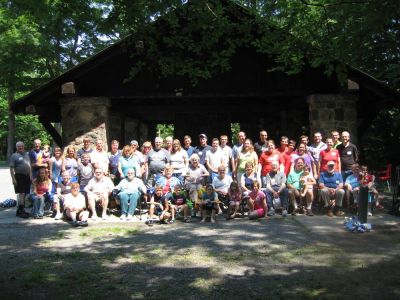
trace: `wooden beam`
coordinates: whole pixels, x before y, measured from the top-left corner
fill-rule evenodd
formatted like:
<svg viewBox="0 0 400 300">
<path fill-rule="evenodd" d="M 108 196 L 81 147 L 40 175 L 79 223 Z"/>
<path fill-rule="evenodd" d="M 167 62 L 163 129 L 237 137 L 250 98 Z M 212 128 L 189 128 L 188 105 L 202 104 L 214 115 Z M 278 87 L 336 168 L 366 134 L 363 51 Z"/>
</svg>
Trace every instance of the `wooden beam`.
<svg viewBox="0 0 400 300">
<path fill-rule="evenodd" d="M 46 130 L 50 135 L 58 146 L 62 148 L 63 146 L 62 138 L 59 133 L 53 126 L 51 123 L 46 120 L 42 119 L 44 118 L 39 117 L 39 122 L 43 125 Z"/>
</svg>

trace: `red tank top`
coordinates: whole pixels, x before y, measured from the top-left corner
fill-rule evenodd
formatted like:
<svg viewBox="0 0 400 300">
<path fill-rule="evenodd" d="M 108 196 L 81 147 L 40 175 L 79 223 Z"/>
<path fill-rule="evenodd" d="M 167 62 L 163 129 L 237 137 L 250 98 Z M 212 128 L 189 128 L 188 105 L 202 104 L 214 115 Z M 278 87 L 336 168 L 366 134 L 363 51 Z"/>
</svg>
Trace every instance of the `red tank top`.
<svg viewBox="0 0 400 300">
<path fill-rule="evenodd" d="M 47 182 L 40 182 L 42 183 L 37 183 L 36 187 L 36 191 L 38 195 L 42 195 L 46 193 L 47 192 L 48 192 L 49 187 Z"/>
</svg>

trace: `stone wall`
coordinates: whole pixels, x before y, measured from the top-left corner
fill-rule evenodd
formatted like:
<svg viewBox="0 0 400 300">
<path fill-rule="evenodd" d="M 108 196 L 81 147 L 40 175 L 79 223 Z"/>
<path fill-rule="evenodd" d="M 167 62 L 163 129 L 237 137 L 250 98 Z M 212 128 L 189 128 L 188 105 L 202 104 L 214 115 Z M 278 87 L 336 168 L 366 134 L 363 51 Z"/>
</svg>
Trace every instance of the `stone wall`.
<svg viewBox="0 0 400 300">
<path fill-rule="evenodd" d="M 100 97 L 71 97 L 69 98 L 63 98 L 59 100 L 61 108 L 62 126 L 62 137 L 64 145 L 73 145 L 77 148 L 81 148 L 83 143 L 83 137 L 88 136 L 91 138 L 93 143 L 98 139 L 102 139 L 104 141 L 104 145 L 108 147 L 108 135 L 107 128 L 110 103 L 108 98 Z"/>
<path fill-rule="evenodd" d="M 309 106 L 310 134 L 320 130 L 325 136 L 330 135 L 331 130 L 337 130 L 341 132 L 345 130 L 350 132 L 352 142 L 357 142 L 357 108 L 358 94 L 314 94 L 307 97 L 307 101 Z"/>
</svg>

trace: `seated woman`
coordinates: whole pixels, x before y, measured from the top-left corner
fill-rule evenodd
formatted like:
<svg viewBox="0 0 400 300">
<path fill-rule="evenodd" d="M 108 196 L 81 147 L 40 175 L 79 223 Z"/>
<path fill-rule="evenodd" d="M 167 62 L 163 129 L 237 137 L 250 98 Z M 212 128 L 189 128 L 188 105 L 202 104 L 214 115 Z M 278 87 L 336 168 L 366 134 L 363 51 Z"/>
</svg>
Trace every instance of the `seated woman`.
<svg viewBox="0 0 400 300">
<path fill-rule="evenodd" d="M 184 222 L 188 223 L 190 222 L 189 211 L 190 207 L 191 209 L 191 203 L 189 199 L 188 201 L 186 194 L 184 190 L 183 191 L 180 184 L 174 186 L 174 191 L 166 196 L 168 201 L 168 211 L 170 211 L 171 215 L 171 222 L 172 224 L 175 220 L 176 213 L 183 211 L 184 217 Z"/>
<path fill-rule="evenodd" d="M 255 181 L 259 183 L 259 186 L 261 186 L 261 180 L 257 173 L 254 170 L 254 166 L 252 162 L 248 162 L 245 166 L 245 173 L 241 176 L 240 180 L 242 193 L 243 193 L 243 197 L 248 197 L 248 196 L 251 192 L 253 189 L 253 184 Z"/>
<path fill-rule="evenodd" d="M 209 173 L 203 165 L 199 163 L 200 158 L 197 154 L 193 154 L 190 158 L 191 163 L 185 176 L 185 189 L 189 192 L 189 196 L 192 203 L 199 204 L 199 194 L 202 191 L 204 182 L 209 175 Z"/>
<path fill-rule="evenodd" d="M 86 226 L 88 225 L 87 221 L 90 213 L 86 209 L 86 202 L 84 196 L 80 192 L 80 187 L 78 183 L 72 183 L 71 188 L 71 192 L 65 196 L 64 203 L 64 207 L 66 214 L 68 218 L 72 219 L 72 226 Z"/>
<path fill-rule="evenodd" d="M 50 178 L 48 178 L 48 172 L 46 167 L 40 167 L 38 171 L 38 175 L 32 184 L 33 193 L 31 194 L 32 204 L 32 216 L 36 219 L 42 219 L 44 214 L 45 197 L 52 189 L 52 183 Z"/>
<path fill-rule="evenodd" d="M 149 202 L 146 202 L 150 205 L 149 210 L 149 217 L 147 222 L 145 223 L 151 226 L 153 225 L 154 214 L 156 214 L 161 222 L 164 222 L 170 218 L 170 214 L 168 212 L 168 204 L 166 198 L 163 194 L 163 187 L 159 185 L 156 185 L 154 194 L 152 194 Z"/>
<path fill-rule="evenodd" d="M 174 190 L 174 186 L 178 184 L 181 184 L 179 179 L 177 177 L 173 176 L 173 171 L 174 171 L 173 167 L 169 166 L 167 166 L 164 170 L 164 175 L 159 177 L 156 181 L 155 185 L 163 186 L 162 187 L 163 195 L 165 195 L 173 191 Z"/>
<path fill-rule="evenodd" d="M 250 212 L 249 213 L 249 218 L 252 219 L 262 218 L 262 217 L 266 216 L 268 210 L 266 202 L 266 197 L 264 193 L 260 191 L 260 187 L 261 187 L 260 183 L 258 181 L 254 181 L 253 184 L 253 189 L 249 195 L 249 199 L 248 204 Z"/>
<path fill-rule="evenodd" d="M 121 207 L 121 213 L 120 220 L 132 220 L 135 209 L 137 205 L 138 200 L 142 194 L 140 193 L 145 194 L 147 190 L 142 180 L 136 177 L 135 169 L 132 168 L 127 170 L 127 177 L 122 180 L 114 189 L 120 190 L 119 196 Z"/>
<path fill-rule="evenodd" d="M 202 220 L 199 222 L 204 223 L 206 219 L 206 218 L 209 214 L 210 210 L 211 212 L 211 223 L 215 223 L 216 222 L 215 218 L 216 214 L 217 213 L 219 208 L 218 205 L 219 202 L 217 194 L 214 189 L 212 185 L 208 184 L 206 188 L 206 192 L 202 194 L 202 201 L 200 207 L 201 212 L 202 216 Z"/>
</svg>

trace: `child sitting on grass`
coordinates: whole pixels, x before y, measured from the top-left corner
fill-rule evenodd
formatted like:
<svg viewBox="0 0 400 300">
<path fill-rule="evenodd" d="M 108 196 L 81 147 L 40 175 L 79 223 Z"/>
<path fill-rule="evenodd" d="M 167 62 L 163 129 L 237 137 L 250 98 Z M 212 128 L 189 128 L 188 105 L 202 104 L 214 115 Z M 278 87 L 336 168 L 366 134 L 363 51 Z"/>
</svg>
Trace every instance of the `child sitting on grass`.
<svg viewBox="0 0 400 300">
<path fill-rule="evenodd" d="M 205 222 L 207 215 L 208 217 L 211 210 L 211 223 L 215 223 L 216 222 L 215 218 L 216 214 L 217 213 L 219 208 L 218 203 L 219 205 L 219 200 L 217 194 L 214 189 L 214 187 L 210 184 L 206 186 L 206 191 L 207 192 L 203 193 L 203 198 L 200 207 L 201 212 L 202 216 L 202 220 L 199 222 L 203 223 Z"/>
<path fill-rule="evenodd" d="M 266 216 L 268 210 L 266 202 L 266 197 L 264 193 L 260 191 L 260 185 L 258 181 L 254 181 L 253 184 L 253 188 L 249 195 L 249 198 L 248 203 L 250 212 L 249 213 L 249 218 L 252 219 L 262 218 L 262 217 Z"/>
<path fill-rule="evenodd" d="M 153 222 L 154 214 L 159 217 L 160 222 L 163 222 L 168 220 L 170 216 L 170 215 L 167 210 L 168 210 L 168 204 L 164 203 L 166 202 L 166 198 L 163 194 L 163 187 L 160 185 L 156 185 L 154 194 L 151 197 L 149 202 L 147 203 L 150 205 L 149 212 L 149 217 L 146 223 L 147 225 L 152 226 L 154 221 Z"/>
<path fill-rule="evenodd" d="M 180 184 L 178 184 L 174 186 L 174 191 L 171 193 L 167 194 L 166 198 L 167 196 L 169 210 L 171 214 L 171 223 L 175 222 L 175 217 L 177 213 L 183 211 L 184 218 L 184 222 L 188 223 L 190 222 L 190 218 L 188 214 L 191 202 L 188 199 L 186 193 L 182 188 Z"/>
<path fill-rule="evenodd" d="M 72 219 L 72 226 L 86 226 L 88 225 L 87 221 L 90 213 L 86 209 L 86 205 L 84 196 L 79 192 L 80 188 L 79 183 L 71 183 L 71 193 L 67 194 L 64 198 L 64 207 L 66 214 L 68 218 Z"/>
<path fill-rule="evenodd" d="M 237 181 L 233 181 L 230 185 L 228 192 L 229 200 L 229 205 L 226 219 L 234 219 L 236 216 L 237 211 L 238 211 L 241 200 L 241 192 L 238 184 Z"/>
</svg>

